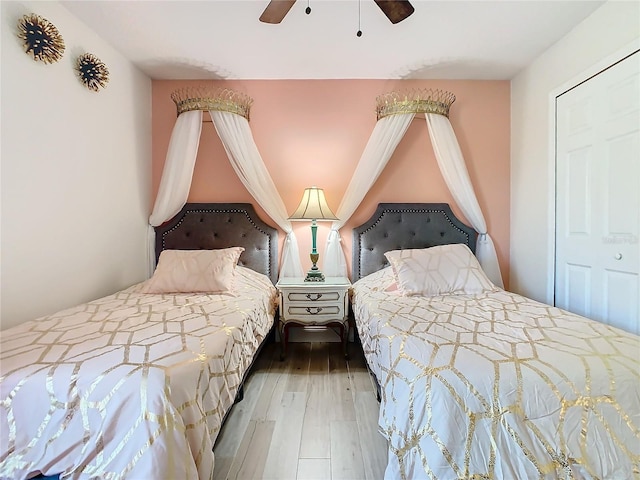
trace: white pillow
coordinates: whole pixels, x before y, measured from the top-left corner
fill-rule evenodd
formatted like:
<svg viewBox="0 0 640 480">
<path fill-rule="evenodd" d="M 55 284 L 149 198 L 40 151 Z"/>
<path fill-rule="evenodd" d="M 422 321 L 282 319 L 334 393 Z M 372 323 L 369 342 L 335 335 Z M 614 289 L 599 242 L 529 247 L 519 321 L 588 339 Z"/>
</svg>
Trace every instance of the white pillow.
<svg viewBox="0 0 640 480">
<path fill-rule="evenodd" d="M 153 275 L 143 286 L 140 292 L 145 293 L 189 293 L 193 292 L 206 293 L 222 293 L 231 291 L 232 287 L 235 268 L 239 258 L 245 248 L 239 247 L 232 247 L 227 249 L 209 250 L 165 250 L 161 252 L 157 266 Z"/>
<path fill-rule="evenodd" d="M 406 296 L 416 295 L 475 294 L 496 290 L 495 285 L 489 280 L 471 251 L 466 244 L 450 244 L 421 249 L 394 250 L 384 253 L 390 263 L 400 292 Z"/>
</svg>

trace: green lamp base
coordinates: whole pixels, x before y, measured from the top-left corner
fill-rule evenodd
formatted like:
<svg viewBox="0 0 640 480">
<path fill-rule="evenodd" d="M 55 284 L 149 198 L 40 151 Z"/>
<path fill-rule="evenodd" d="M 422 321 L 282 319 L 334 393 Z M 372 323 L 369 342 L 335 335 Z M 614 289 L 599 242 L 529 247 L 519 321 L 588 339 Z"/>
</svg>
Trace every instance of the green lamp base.
<svg viewBox="0 0 640 480">
<path fill-rule="evenodd" d="M 307 282 L 324 282 L 325 278 L 322 272 L 317 268 L 317 263 L 319 256 L 315 250 L 315 235 L 313 236 L 314 242 L 313 250 L 310 256 L 312 263 L 312 268 L 308 272 L 306 277 L 304 281 Z"/>
<path fill-rule="evenodd" d="M 324 282 L 325 278 L 323 273 L 316 269 L 316 270 L 311 269 L 307 274 L 306 278 L 303 280 L 306 282 Z"/>
</svg>

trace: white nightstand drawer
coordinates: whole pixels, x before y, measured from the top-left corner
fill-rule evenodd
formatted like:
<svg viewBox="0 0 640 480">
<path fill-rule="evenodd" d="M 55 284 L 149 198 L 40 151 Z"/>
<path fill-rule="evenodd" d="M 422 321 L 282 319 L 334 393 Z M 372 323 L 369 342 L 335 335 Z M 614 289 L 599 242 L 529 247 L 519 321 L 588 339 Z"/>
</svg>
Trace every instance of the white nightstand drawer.
<svg viewBox="0 0 640 480">
<path fill-rule="evenodd" d="M 343 310 L 339 305 L 327 305 L 302 306 L 289 305 L 287 308 L 288 316 L 305 317 L 319 317 L 329 315 L 333 318 L 337 318 L 341 319 L 344 315 Z"/>
<path fill-rule="evenodd" d="M 326 292 L 297 292 L 286 292 L 287 299 L 291 302 L 314 302 L 318 301 L 323 302 L 327 301 L 330 302 L 334 302 L 341 299 L 341 293 L 336 291 Z"/>
</svg>

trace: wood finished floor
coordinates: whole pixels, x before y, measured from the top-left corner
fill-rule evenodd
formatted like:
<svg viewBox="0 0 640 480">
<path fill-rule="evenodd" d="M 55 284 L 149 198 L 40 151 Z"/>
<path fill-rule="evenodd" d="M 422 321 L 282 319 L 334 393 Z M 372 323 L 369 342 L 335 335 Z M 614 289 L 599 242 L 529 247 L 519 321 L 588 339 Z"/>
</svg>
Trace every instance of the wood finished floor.
<svg viewBox="0 0 640 480">
<path fill-rule="evenodd" d="M 244 399 L 233 407 L 214 448 L 215 460 L 214 480 L 234 479 L 249 480 L 265 479 L 276 480 L 379 480 L 383 478 L 387 452 L 386 443 L 377 430 L 378 404 L 360 345 L 356 343 L 349 343 L 349 359 L 345 360 L 339 343 L 290 343 L 287 358 L 281 362 L 279 344 L 272 343 L 265 346 L 245 384 Z"/>
</svg>

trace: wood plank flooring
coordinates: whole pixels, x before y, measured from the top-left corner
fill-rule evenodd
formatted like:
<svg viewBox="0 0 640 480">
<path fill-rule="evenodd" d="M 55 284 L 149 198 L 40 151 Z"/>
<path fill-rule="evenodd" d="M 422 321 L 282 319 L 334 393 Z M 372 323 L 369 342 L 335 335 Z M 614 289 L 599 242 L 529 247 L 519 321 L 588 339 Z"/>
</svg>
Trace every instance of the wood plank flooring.
<svg viewBox="0 0 640 480">
<path fill-rule="evenodd" d="M 386 441 L 377 431 L 378 404 L 360 345 L 356 343 L 349 343 L 350 358 L 345 361 L 340 343 L 289 343 L 287 358 L 281 362 L 279 344 L 273 343 L 265 346 L 245 384 L 244 399 L 233 407 L 214 448 L 215 460 L 214 480 L 232 479 L 245 480 L 379 480 L 383 478 L 387 455 Z"/>
</svg>

